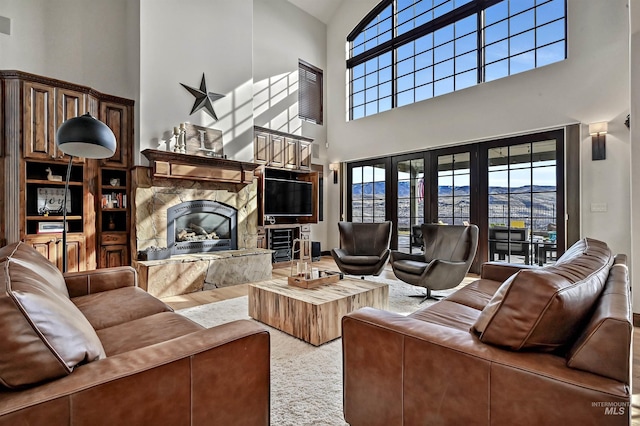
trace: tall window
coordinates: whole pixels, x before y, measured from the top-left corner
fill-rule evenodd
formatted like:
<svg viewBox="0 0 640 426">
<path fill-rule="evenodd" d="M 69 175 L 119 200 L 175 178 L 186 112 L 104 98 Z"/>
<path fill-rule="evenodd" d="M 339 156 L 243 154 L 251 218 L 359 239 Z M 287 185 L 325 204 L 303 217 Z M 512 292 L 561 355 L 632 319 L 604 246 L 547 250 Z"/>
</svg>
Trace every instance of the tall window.
<svg viewBox="0 0 640 426">
<path fill-rule="evenodd" d="M 350 204 L 351 208 L 350 215 L 350 220 L 354 222 L 384 222 L 386 219 L 386 166 L 384 162 L 378 162 L 368 165 L 358 166 L 351 168 L 350 184 Z"/>
<path fill-rule="evenodd" d="M 401 158 L 393 162 L 397 180 L 397 188 L 396 192 L 397 204 L 397 235 L 398 241 L 397 245 L 398 249 L 410 252 L 422 250 L 422 242 L 420 224 L 424 223 L 425 197 L 425 163 L 423 155 L 418 155 L 411 158 Z"/>
<path fill-rule="evenodd" d="M 318 68 L 301 60 L 299 62 L 299 89 L 298 93 L 299 103 L 299 118 L 321 125 L 323 124 L 323 72 Z"/>
<path fill-rule="evenodd" d="M 566 59 L 566 0 L 384 0 L 366 16 L 347 38 L 349 45 L 349 58 L 346 63 L 349 74 L 350 96 L 349 119 L 356 119 L 472 86 Z"/>
<path fill-rule="evenodd" d="M 438 156 L 438 221 L 447 224 L 461 225 L 465 222 L 470 222 L 471 189 L 470 182 L 470 153 L 468 152 Z"/>
</svg>

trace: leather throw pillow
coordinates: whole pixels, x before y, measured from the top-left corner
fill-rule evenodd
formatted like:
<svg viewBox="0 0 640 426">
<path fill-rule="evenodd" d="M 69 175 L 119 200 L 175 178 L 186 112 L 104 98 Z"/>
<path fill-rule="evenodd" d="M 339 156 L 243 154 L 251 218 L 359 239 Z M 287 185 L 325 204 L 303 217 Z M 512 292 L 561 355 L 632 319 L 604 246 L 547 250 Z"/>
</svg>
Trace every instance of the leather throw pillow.
<svg viewBox="0 0 640 426">
<path fill-rule="evenodd" d="M 10 388 L 19 388 L 68 375 L 77 365 L 105 357 L 104 349 L 96 333 L 87 320 L 69 298 L 67 293 L 60 291 L 57 285 L 52 285 L 48 280 L 64 280 L 61 273 L 54 268 L 57 274 L 43 262 L 51 263 L 29 245 L 17 243 L 12 254 L 5 257 L 0 264 L 0 303 L 0 348 L 0 384 Z"/>
</svg>

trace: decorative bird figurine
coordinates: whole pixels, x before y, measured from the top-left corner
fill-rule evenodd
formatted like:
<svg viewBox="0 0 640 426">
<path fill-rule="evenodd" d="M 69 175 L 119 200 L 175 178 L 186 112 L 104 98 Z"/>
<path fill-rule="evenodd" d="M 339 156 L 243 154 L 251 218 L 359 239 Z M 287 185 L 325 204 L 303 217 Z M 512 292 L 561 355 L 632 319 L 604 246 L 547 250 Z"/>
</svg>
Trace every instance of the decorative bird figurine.
<svg viewBox="0 0 640 426">
<path fill-rule="evenodd" d="M 62 181 L 62 176 L 60 175 L 53 175 L 50 167 L 49 167 L 44 170 L 47 172 L 47 180 L 52 181 Z"/>
</svg>

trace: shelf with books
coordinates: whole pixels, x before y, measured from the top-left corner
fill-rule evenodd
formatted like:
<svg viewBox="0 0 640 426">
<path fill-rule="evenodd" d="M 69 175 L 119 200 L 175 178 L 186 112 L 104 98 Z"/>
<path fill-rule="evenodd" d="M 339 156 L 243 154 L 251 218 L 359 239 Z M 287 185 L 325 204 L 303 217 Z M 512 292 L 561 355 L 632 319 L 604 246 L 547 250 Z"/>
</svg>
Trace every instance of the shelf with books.
<svg viewBox="0 0 640 426">
<path fill-rule="evenodd" d="M 129 237 L 130 221 L 129 188 L 128 171 L 122 168 L 110 167 L 101 167 L 99 173 L 98 223 L 100 255 L 98 261 L 100 268 L 129 264 Z"/>
</svg>

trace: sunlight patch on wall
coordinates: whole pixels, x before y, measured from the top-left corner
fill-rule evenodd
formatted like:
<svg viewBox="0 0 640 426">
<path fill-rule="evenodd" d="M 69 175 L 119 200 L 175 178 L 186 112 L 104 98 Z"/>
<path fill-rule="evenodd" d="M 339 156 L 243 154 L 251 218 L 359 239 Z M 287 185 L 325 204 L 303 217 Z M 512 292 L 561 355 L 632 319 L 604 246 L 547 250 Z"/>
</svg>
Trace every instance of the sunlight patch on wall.
<svg viewBox="0 0 640 426">
<path fill-rule="evenodd" d="M 298 83 L 299 73 L 297 69 L 288 73 L 279 74 L 254 83 L 253 108 L 254 124 L 260 126 L 288 133 L 296 134 L 300 134 L 302 127 L 302 121 L 298 116 Z"/>
</svg>

